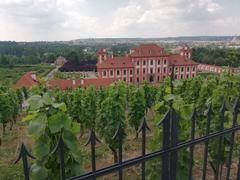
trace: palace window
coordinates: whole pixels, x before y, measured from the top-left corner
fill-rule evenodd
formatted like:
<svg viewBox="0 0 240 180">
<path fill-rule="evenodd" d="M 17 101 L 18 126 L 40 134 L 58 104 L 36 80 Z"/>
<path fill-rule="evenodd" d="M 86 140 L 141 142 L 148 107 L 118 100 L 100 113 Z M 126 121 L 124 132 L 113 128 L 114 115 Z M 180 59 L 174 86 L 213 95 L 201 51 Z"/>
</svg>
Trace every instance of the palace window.
<svg viewBox="0 0 240 180">
<path fill-rule="evenodd" d="M 113 70 L 110 71 L 110 76 L 113 76 Z"/>
<path fill-rule="evenodd" d="M 137 69 L 137 74 L 139 74 L 139 69 Z"/>
<path fill-rule="evenodd" d="M 122 79 L 126 82 L 126 78 Z"/>
<path fill-rule="evenodd" d="M 164 64 L 167 64 L 166 58 L 164 61 Z"/>
<path fill-rule="evenodd" d="M 160 60 L 158 60 L 158 65 L 160 65 Z"/>
<path fill-rule="evenodd" d="M 153 65 L 153 60 L 152 61 L 151 59 L 150 64 Z"/>
<path fill-rule="evenodd" d="M 139 61 L 137 61 L 137 65 L 139 65 Z"/>
<path fill-rule="evenodd" d="M 193 66 L 192 71 L 195 72 L 195 67 L 194 68 Z"/>
<path fill-rule="evenodd" d="M 146 65 L 146 61 L 144 59 L 143 64 L 144 65 Z"/>
<path fill-rule="evenodd" d="M 158 73 L 160 73 L 160 68 L 158 68 Z"/>
<path fill-rule="evenodd" d="M 181 72 L 184 72 L 184 67 L 181 67 Z"/>
<path fill-rule="evenodd" d="M 189 78 L 189 74 L 187 74 L 186 76 L 187 80 Z"/>
<path fill-rule="evenodd" d="M 143 68 L 143 74 L 145 74 L 145 68 Z"/>
<path fill-rule="evenodd" d="M 130 73 L 131 76 L 133 74 L 133 70 L 131 68 Z"/>
<path fill-rule="evenodd" d="M 137 77 L 137 82 L 139 82 L 139 77 Z"/>
<path fill-rule="evenodd" d="M 103 75 L 105 78 L 107 74 L 106 71 L 103 71 Z"/>
<path fill-rule="evenodd" d="M 150 68 L 150 72 L 152 75 L 153 71 L 153 68 Z"/>
<path fill-rule="evenodd" d="M 143 77 L 143 81 L 145 81 L 145 77 Z"/>
<path fill-rule="evenodd" d="M 131 76 L 130 78 L 130 82 L 134 81 L 133 80 Z"/>
<path fill-rule="evenodd" d="M 189 67 L 187 67 L 187 72 L 189 72 Z"/>
<path fill-rule="evenodd" d="M 124 70 L 124 75 L 126 75 L 126 70 Z"/>
<path fill-rule="evenodd" d="M 119 76 L 120 75 L 120 71 L 118 69 L 117 71 L 117 75 Z"/>
<path fill-rule="evenodd" d="M 174 79 L 177 79 L 177 75 L 175 75 Z"/>
<path fill-rule="evenodd" d="M 158 75 L 157 77 L 158 83 L 160 81 L 160 77 Z"/>
<path fill-rule="evenodd" d="M 181 74 L 181 79 L 183 79 L 183 74 Z"/>
<path fill-rule="evenodd" d="M 163 70 L 164 73 L 166 73 L 166 67 L 164 67 Z"/>
</svg>

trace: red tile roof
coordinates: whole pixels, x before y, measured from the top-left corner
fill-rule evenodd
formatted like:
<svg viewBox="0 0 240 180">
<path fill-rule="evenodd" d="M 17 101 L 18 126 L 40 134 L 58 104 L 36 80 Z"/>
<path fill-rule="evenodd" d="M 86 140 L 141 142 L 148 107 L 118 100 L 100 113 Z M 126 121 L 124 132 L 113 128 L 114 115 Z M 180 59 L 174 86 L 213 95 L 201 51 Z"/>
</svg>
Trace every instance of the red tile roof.
<svg viewBox="0 0 240 180">
<path fill-rule="evenodd" d="M 108 57 L 107 60 L 104 61 L 100 64 L 99 62 L 97 65 L 98 68 L 133 68 L 134 66 L 134 65 L 130 58 L 126 56 L 124 57 Z"/>
<path fill-rule="evenodd" d="M 180 55 L 173 55 L 169 56 L 170 65 L 174 64 L 174 65 L 178 66 L 183 65 L 195 65 L 199 64 L 195 62 L 194 61 Z"/>
<path fill-rule="evenodd" d="M 162 48 L 156 44 L 142 44 L 137 47 L 130 50 L 130 56 L 133 57 L 143 56 L 145 57 L 162 56 L 166 56 L 166 54 L 163 48 Z"/>
<path fill-rule="evenodd" d="M 108 53 L 106 52 L 108 51 L 104 48 L 102 48 L 98 50 L 97 55 Z"/>
<path fill-rule="evenodd" d="M 47 86 L 51 89 L 56 88 L 60 88 L 61 90 L 74 89 L 78 88 L 79 87 L 87 87 L 91 85 L 98 87 L 103 87 L 107 86 L 111 84 L 115 81 L 115 79 L 107 78 L 106 79 L 100 78 L 97 78 L 93 79 L 88 79 L 70 80 L 61 80 L 63 79 L 53 80 L 53 79 L 48 81 L 47 84 Z"/>
<path fill-rule="evenodd" d="M 15 87 L 15 88 L 19 88 L 26 87 L 27 89 L 31 89 L 33 85 L 37 84 L 38 82 L 36 76 L 33 72 L 28 72 L 25 74 L 16 82 Z"/>
</svg>

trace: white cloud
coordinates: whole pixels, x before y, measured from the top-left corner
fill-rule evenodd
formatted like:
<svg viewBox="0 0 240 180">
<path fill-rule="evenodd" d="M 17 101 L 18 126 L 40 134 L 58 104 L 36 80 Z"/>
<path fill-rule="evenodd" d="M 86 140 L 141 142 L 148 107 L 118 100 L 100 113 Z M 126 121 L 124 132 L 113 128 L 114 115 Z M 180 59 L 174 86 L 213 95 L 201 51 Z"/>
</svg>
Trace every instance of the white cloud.
<svg viewBox="0 0 240 180">
<path fill-rule="evenodd" d="M 87 37 L 155 37 L 170 36 L 193 35 L 212 35 L 220 33 L 225 35 L 229 32 L 233 33 L 239 30 L 239 18 L 235 18 L 229 15 L 224 12 L 224 7 L 215 0 L 130 0 L 114 10 L 110 7 L 106 0 L 92 8 L 94 2 L 87 0 L 0 0 L 0 40 L 64 40 Z M 109 6 L 109 17 L 103 19 L 101 15 L 106 13 L 102 10 L 101 6 Z M 93 9 L 99 12 L 94 14 Z"/>
</svg>

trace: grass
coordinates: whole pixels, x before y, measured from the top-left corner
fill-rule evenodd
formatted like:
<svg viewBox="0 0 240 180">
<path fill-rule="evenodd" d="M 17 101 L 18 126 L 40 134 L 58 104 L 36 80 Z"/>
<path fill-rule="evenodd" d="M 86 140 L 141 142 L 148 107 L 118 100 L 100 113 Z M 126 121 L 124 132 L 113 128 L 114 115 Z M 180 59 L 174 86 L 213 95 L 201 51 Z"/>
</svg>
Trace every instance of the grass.
<svg viewBox="0 0 240 180">
<path fill-rule="evenodd" d="M 32 71 L 36 73 L 39 79 L 40 78 L 44 77 L 55 67 L 48 65 L 44 64 L 38 64 L 36 65 L 17 65 L 13 67 L 0 67 L 0 85 L 6 85 L 10 86 L 10 87 L 14 85 L 19 78 L 27 72 Z"/>
</svg>

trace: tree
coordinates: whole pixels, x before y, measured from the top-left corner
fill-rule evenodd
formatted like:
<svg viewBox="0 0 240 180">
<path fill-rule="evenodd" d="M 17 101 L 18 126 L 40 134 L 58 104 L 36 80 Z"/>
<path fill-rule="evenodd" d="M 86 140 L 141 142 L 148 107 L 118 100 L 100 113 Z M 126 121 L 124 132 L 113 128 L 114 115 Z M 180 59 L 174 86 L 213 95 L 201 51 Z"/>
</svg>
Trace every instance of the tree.
<svg viewBox="0 0 240 180">
<path fill-rule="evenodd" d="M 71 51 L 71 52 L 67 54 L 66 59 L 75 65 L 78 65 L 79 63 L 79 57 L 77 52 L 75 51 Z"/>
<path fill-rule="evenodd" d="M 146 109 L 146 115 L 148 111 L 152 106 L 154 102 L 156 97 L 155 96 L 155 89 L 152 85 L 151 87 L 149 83 L 145 81 L 143 86 L 144 94 Z"/>
<path fill-rule="evenodd" d="M 129 104 L 129 114 L 128 112 L 129 122 L 130 126 L 135 129 L 136 133 L 136 138 L 138 138 L 138 132 L 137 132 L 140 125 L 141 121 L 144 116 L 145 112 L 145 104 L 144 95 L 143 91 L 139 88 L 136 88 L 131 94 L 131 96 Z"/>
</svg>

